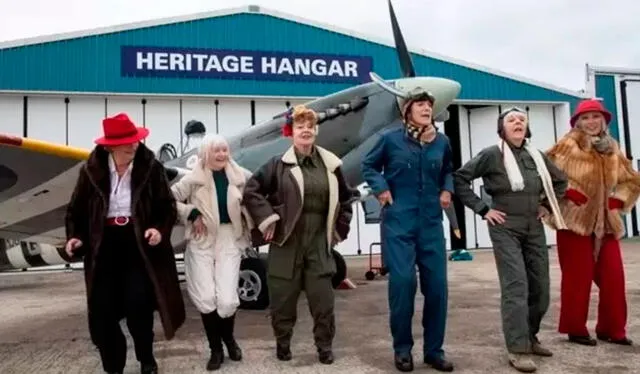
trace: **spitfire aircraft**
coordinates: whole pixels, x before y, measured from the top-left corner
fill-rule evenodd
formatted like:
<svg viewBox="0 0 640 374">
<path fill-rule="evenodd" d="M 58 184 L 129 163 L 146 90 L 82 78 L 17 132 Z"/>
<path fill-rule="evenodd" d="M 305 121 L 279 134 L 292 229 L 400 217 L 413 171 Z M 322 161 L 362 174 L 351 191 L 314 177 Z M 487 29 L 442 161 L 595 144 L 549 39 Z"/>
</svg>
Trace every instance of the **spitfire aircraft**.
<svg viewBox="0 0 640 374">
<path fill-rule="evenodd" d="M 90 150 L 0 134 L 0 239 L 0 271 L 72 263 L 64 250 L 65 239 L 64 218 L 66 206 L 76 182 L 78 171 L 90 154 Z M 372 82 L 355 86 L 339 92 L 310 101 L 306 105 L 317 112 L 319 117 L 319 130 L 317 144 L 333 152 L 343 160 L 343 170 L 351 186 L 359 186 L 363 184 L 360 168 L 361 159 L 375 144 L 378 134 L 399 118 L 398 100 L 407 92 L 420 89 L 429 91 L 435 98 L 433 110 L 436 122 L 445 121 L 448 117 L 447 107 L 458 97 L 461 87 L 457 81 L 436 77 L 418 77 L 403 38 L 390 0 L 389 9 L 396 48 L 404 77 L 388 82 L 372 73 Z M 251 171 L 255 170 L 270 158 L 282 153 L 291 145 L 290 140 L 281 136 L 281 128 L 286 120 L 284 112 L 265 122 L 251 127 L 228 139 L 234 159 L 241 165 Z M 243 259 L 239 292 L 243 308 L 263 308 L 267 306 L 264 270 L 264 262 L 254 256 Z M 193 144 L 180 156 L 172 145 L 166 143 L 158 152 L 157 157 L 165 166 L 167 174 L 172 183 L 178 180 L 186 173 L 198 150 Z M 184 249 L 183 229 L 178 223 L 171 238 L 178 256 Z M 342 262 L 342 271 L 333 282 L 335 286 L 345 278 L 344 259 L 334 250 L 336 261 Z M 455 214 L 452 208 L 445 211 L 453 228 L 458 229 Z M 195 142 L 205 129 L 201 126 L 200 130 L 191 135 L 189 141 Z M 367 198 L 366 189 L 362 189 L 361 199 Z"/>
</svg>

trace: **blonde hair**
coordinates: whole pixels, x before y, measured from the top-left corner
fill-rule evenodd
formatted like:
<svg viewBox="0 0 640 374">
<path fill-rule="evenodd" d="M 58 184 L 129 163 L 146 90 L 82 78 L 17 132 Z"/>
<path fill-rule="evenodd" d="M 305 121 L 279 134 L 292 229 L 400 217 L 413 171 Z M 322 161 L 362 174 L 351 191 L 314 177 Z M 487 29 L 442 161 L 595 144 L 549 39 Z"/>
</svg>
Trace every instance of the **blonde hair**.
<svg viewBox="0 0 640 374">
<path fill-rule="evenodd" d="M 295 106 L 291 116 L 294 123 L 298 122 L 310 121 L 313 125 L 317 124 L 317 119 L 318 121 L 317 115 L 315 111 L 301 104 Z"/>
<path fill-rule="evenodd" d="M 206 134 L 203 138 L 198 151 L 198 157 L 203 166 L 206 166 L 208 161 L 211 156 L 212 150 L 216 147 L 221 146 L 225 146 L 230 150 L 229 145 L 225 137 L 221 135 L 217 134 Z"/>
</svg>

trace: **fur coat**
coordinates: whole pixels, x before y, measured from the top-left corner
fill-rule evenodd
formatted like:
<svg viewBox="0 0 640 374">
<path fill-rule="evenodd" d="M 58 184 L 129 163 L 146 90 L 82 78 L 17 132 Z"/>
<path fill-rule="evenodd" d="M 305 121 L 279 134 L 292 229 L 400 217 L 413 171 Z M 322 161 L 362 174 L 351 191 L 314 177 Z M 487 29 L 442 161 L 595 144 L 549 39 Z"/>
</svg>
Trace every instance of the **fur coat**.
<svg viewBox="0 0 640 374">
<path fill-rule="evenodd" d="M 185 308 L 179 281 L 174 251 L 171 241 L 171 233 L 177 218 L 176 203 L 170 190 L 164 167 L 155 157 L 154 153 L 141 143 L 136 153 L 131 178 L 133 221 L 138 247 L 154 289 L 156 300 L 156 308 L 159 313 L 166 339 L 172 339 L 186 319 Z M 74 254 L 83 257 L 90 331 L 92 340 L 97 343 L 95 325 L 103 322 L 94 320 L 95 314 L 91 302 L 96 263 L 99 254 L 104 232 L 104 223 L 108 208 L 111 188 L 108 161 L 109 154 L 103 147 L 97 146 L 81 169 L 78 180 L 67 208 L 65 224 L 67 238 L 79 238 L 84 243 Z M 148 228 L 156 228 L 162 235 L 161 243 L 153 247 L 148 244 L 143 235 Z M 117 276 L 118 268 L 113 268 L 113 277 Z"/>
<path fill-rule="evenodd" d="M 547 156 L 568 176 L 569 184 L 564 198 L 559 202 L 562 214 L 568 229 L 580 235 L 588 236 L 593 234 L 600 239 L 607 235 L 612 235 L 619 239 L 624 236 L 625 230 L 620 213 L 628 213 L 633 207 L 640 194 L 640 174 L 633 169 L 631 163 L 622 153 L 617 142 L 612 139 L 612 152 L 608 154 L 599 153 L 592 145 L 590 136 L 578 128 L 574 128 L 561 139 L 547 152 Z M 550 214 L 545 220 L 546 224 L 552 228 L 556 229 L 553 218 Z"/>
</svg>

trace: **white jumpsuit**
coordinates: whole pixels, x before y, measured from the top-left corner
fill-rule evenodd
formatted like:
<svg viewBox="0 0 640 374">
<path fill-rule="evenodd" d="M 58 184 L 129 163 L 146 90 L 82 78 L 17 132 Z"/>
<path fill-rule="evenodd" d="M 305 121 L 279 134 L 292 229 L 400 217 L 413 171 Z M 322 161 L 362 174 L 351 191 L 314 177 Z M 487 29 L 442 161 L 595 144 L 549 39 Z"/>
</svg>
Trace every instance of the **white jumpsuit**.
<svg viewBox="0 0 640 374">
<path fill-rule="evenodd" d="M 206 314 L 217 310 L 220 317 L 225 318 L 232 316 L 236 311 L 240 303 L 238 295 L 239 271 L 243 248 L 239 247 L 234 235 L 231 224 L 223 224 L 218 227 L 214 243 L 208 242 L 200 243 L 192 241 L 188 243 L 185 255 L 185 273 L 189 297 L 200 312 Z"/>
<path fill-rule="evenodd" d="M 225 169 L 229 187 L 226 192 L 227 209 L 231 223 L 220 224 L 217 194 L 211 171 L 206 169 L 199 163 L 195 163 L 191 173 L 186 175 L 171 187 L 173 193 L 178 203 L 179 216 L 185 227 L 186 250 L 185 255 L 185 273 L 189 297 L 201 314 L 208 314 L 216 310 L 222 318 L 230 317 L 235 313 L 240 303 L 238 293 L 240 264 L 243 252 L 250 244 L 250 229 L 254 225 L 245 209 L 241 207 L 242 193 L 246 180 L 250 173 L 231 160 Z M 193 224 L 187 219 L 194 208 L 200 211 L 202 219 L 207 231 L 202 237 L 196 238 L 193 232 Z"/>
</svg>

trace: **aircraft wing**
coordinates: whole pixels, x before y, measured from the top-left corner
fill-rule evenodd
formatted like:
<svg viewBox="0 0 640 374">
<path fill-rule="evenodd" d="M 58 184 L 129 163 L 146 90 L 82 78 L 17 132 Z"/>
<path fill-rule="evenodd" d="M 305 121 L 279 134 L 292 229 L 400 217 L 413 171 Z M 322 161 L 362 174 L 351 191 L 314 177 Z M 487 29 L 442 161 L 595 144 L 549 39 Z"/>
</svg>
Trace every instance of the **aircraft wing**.
<svg viewBox="0 0 640 374">
<path fill-rule="evenodd" d="M 65 209 L 77 180 L 79 169 L 90 154 L 90 150 L 78 148 L 31 139 L 0 134 L 0 237 L 10 240 L 20 240 L 58 245 L 66 240 L 63 226 Z"/>
</svg>

